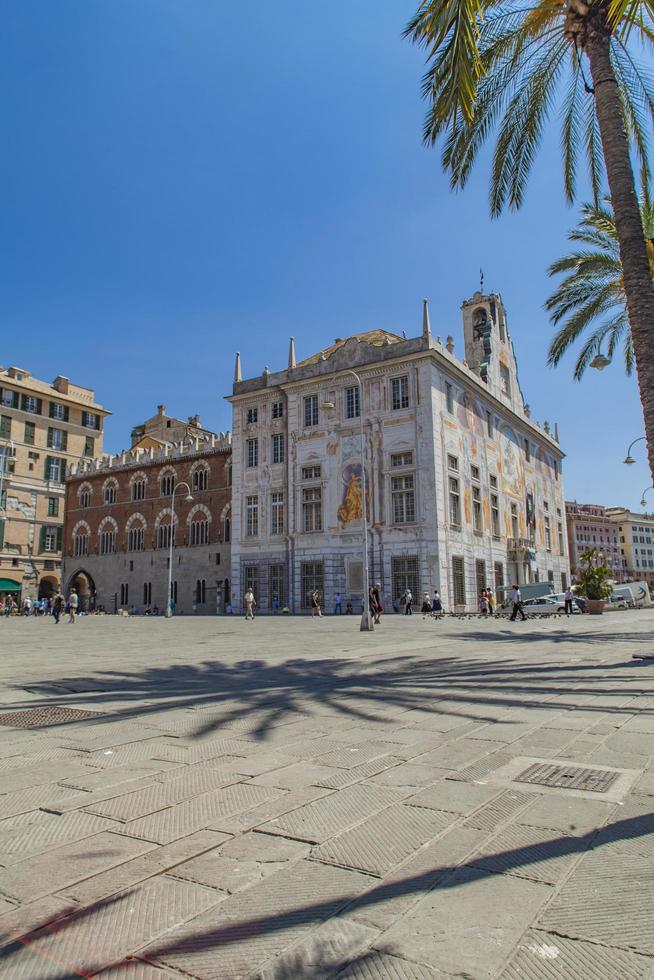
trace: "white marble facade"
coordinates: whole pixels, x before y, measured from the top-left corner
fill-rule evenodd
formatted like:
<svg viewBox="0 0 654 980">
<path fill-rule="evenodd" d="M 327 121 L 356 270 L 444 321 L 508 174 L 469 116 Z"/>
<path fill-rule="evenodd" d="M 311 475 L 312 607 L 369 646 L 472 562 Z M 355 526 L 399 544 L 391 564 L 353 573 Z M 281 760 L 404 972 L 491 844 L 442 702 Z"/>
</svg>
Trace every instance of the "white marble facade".
<svg viewBox="0 0 654 980">
<path fill-rule="evenodd" d="M 466 362 L 455 357 L 452 340 L 433 339 L 425 303 L 422 335 L 409 340 L 379 329 L 338 341 L 323 351 L 296 364 L 293 341 L 286 370 L 242 381 L 238 356 L 233 393 L 233 479 L 232 600 L 237 609 L 249 584 L 254 589 L 260 612 L 273 610 L 275 596 L 294 613 L 307 609 L 309 589 L 316 587 L 323 596 L 325 611 L 332 612 L 337 591 L 356 614 L 361 610 L 362 589 L 359 407 L 363 413 L 369 525 L 370 582 L 380 582 L 388 612 L 408 584 L 418 601 L 425 590 L 440 589 L 446 609 L 476 608 L 480 588 L 551 579 L 559 592 L 569 581 L 563 485 L 558 435 L 531 420 L 520 391 L 513 349 L 500 296 L 477 294 L 463 305 Z M 363 380 L 360 406 L 356 380 L 348 371 L 354 369 Z"/>
</svg>

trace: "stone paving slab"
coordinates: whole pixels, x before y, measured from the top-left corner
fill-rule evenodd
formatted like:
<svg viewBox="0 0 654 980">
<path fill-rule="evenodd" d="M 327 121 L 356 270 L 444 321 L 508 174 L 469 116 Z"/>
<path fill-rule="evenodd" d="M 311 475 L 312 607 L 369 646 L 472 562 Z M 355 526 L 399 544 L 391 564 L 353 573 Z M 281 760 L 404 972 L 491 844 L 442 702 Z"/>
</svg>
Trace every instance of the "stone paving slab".
<svg viewBox="0 0 654 980">
<path fill-rule="evenodd" d="M 237 977 L 247 980 L 257 978 L 270 962 L 302 938 L 311 927 L 332 916 L 367 885 L 368 879 L 354 872 L 310 862 L 301 861 L 263 881 L 258 887 L 246 890 L 227 899 L 208 914 L 199 916 L 187 926 L 179 927 L 158 942 L 141 951 L 141 955 L 154 962 L 178 969 L 202 980 L 224 980 Z"/>
<path fill-rule="evenodd" d="M 312 843 L 320 843 L 359 822 L 398 800 L 397 791 L 370 786 L 353 785 L 280 816 L 261 826 L 268 833 L 292 837 Z"/>
<path fill-rule="evenodd" d="M 78 776 L 66 777 L 57 783 L 65 788 L 91 792 L 110 788 L 114 786 L 131 782 L 137 782 L 147 778 L 151 778 L 160 770 L 135 767 L 121 766 L 106 770 L 102 769 L 89 776 L 82 775 Z"/>
<path fill-rule="evenodd" d="M 282 815 L 288 813 L 316 800 L 328 795 L 330 791 L 324 788 L 316 787 L 307 787 L 280 795 L 246 811 L 239 813 L 221 815 L 208 824 L 208 828 L 218 830 L 231 834 L 243 833 L 254 828 L 264 828 L 269 821 Z"/>
<path fill-rule="evenodd" d="M 423 965 L 373 950 L 338 972 L 338 980 L 434 980 L 434 978 L 445 977 L 445 974 Z"/>
<path fill-rule="evenodd" d="M 549 831 L 515 824 L 511 824 L 489 840 L 482 849 L 479 855 L 472 858 L 471 863 L 486 870 L 514 875 L 555 885 L 567 874 L 589 844 L 572 837 L 554 836 Z"/>
<path fill-rule="evenodd" d="M 650 980 L 654 973 L 651 959 L 629 952 L 592 943 L 571 940 L 558 935 L 534 930 L 528 932 L 521 940 L 510 962 L 500 975 L 497 980 L 592 980 Z"/>
<path fill-rule="evenodd" d="M 175 770 L 166 778 L 157 780 L 146 787 L 131 793 L 126 793 L 112 799 L 92 804 L 86 808 L 88 812 L 120 821 L 131 821 L 224 786 L 240 782 L 240 775 L 224 769 L 217 770 L 200 767 L 184 767 L 183 771 Z"/>
<path fill-rule="evenodd" d="M 25 942 L 29 944 L 30 960 L 35 955 L 51 968 L 52 963 L 59 964 L 70 972 L 84 976 L 114 963 L 178 924 L 198 914 L 216 903 L 216 893 L 192 883 L 160 877 L 131 889 L 126 893 L 96 905 L 88 912 L 82 910 L 54 923 L 46 929 L 40 930 L 27 936 Z M 17 950 L 16 955 L 8 957 L 8 968 L 12 970 L 12 960 L 20 965 L 21 951 Z"/>
<path fill-rule="evenodd" d="M 499 795 L 500 791 L 497 787 L 455 781 L 447 779 L 439 782 L 406 799 L 407 804 L 418 807 L 425 807 L 466 816 Z"/>
<path fill-rule="evenodd" d="M 377 935 L 377 931 L 352 921 L 344 920 L 336 916 L 316 928 L 311 929 L 306 939 L 294 945 L 287 951 L 280 954 L 270 965 L 263 968 L 259 974 L 260 980 L 298 980 L 298 978 L 311 978 L 311 980 L 327 980 L 337 973 L 344 962 L 359 954 L 364 955 Z"/>
<path fill-rule="evenodd" d="M 180 974 L 155 967 L 137 960 L 128 960 L 95 974 L 95 980 L 180 980 Z"/>
<path fill-rule="evenodd" d="M 400 764 L 402 760 L 394 756 L 384 756 L 369 761 L 348 769 L 331 769 L 328 775 L 321 775 L 316 778 L 315 784 L 330 789 L 341 789 L 347 786 L 391 769 Z"/>
<path fill-rule="evenodd" d="M 0 864 L 4 866 L 12 865 L 30 856 L 44 852 L 60 844 L 91 837 L 104 831 L 115 829 L 117 825 L 112 821 L 77 811 L 60 816 L 56 816 L 51 820 L 37 822 L 26 828 L 18 828 L 0 836 Z"/>
<path fill-rule="evenodd" d="M 307 857 L 311 846 L 298 841 L 257 833 L 249 833 L 229 840 L 219 848 L 215 848 L 177 866 L 170 872 L 174 876 L 194 881 L 230 894 L 237 892 L 279 871 L 289 863 Z"/>
<path fill-rule="evenodd" d="M 4 945 L 9 941 L 44 927 L 51 922 L 64 917 L 77 909 L 76 903 L 57 896 L 46 896 L 36 901 L 16 907 L 12 905 L 12 911 L 6 911 L 0 918 L 0 945 Z"/>
</svg>

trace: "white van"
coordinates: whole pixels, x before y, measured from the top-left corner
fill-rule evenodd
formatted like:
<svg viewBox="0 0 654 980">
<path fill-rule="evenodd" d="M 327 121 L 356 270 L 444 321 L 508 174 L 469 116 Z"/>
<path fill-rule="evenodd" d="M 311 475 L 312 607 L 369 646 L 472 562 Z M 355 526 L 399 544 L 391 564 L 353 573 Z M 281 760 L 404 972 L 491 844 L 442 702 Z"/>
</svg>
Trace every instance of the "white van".
<svg viewBox="0 0 654 980">
<path fill-rule="evenodd" d="M 646 581 L 632 582 L 614 587 L 614 591 L 619 590 L 628 589 L 632 596 L 636 607 L 650 607 L 654 604 L 651 597 L 648 584 Z"/>
</svg>

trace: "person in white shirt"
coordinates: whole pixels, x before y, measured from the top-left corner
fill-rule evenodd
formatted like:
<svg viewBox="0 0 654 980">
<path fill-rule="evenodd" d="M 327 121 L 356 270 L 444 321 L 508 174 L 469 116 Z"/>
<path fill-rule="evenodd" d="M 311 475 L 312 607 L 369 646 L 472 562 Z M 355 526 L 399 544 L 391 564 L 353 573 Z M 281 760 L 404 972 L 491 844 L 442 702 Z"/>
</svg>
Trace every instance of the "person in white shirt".
<svg viewBox="0 0 654 980">
<path fill-rule="evenodd" d="M 564 594 L 564 603 L 566 616 L 570 616 L 573 612 L 573 608 L 574 594 L 568 586 Z"/>
<path fill-rule="evenodd" d="M 511 621 L 515 621 L 519 613 L 522 620 L 526 620 L 526 617 L 522 608 L 522 601 L 521 592 L 517 584 L 513 584 L 513 595 L 512 599 L 513 605 L 513 610 L 510 619 Z"/>
</svg>

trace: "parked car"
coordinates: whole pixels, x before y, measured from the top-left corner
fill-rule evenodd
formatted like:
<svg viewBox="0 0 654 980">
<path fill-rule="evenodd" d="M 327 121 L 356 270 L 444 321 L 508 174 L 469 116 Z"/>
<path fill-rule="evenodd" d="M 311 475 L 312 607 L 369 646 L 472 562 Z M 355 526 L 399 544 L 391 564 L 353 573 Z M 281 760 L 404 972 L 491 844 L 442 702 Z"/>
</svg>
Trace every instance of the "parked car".
<svg viewBox="0 0 654 980">
<path fill-rule="evenodd" d="M 565 610 L 565 601 L 563 593 L 525 600 L 523 603 L 523 607 L 526 614 L 546 614 L 563 613 Z M 583 611 L 582 606 L 585 600 L 575 598 L 573 605 L 573 613 L 578 614 Z"/>
</svg>

